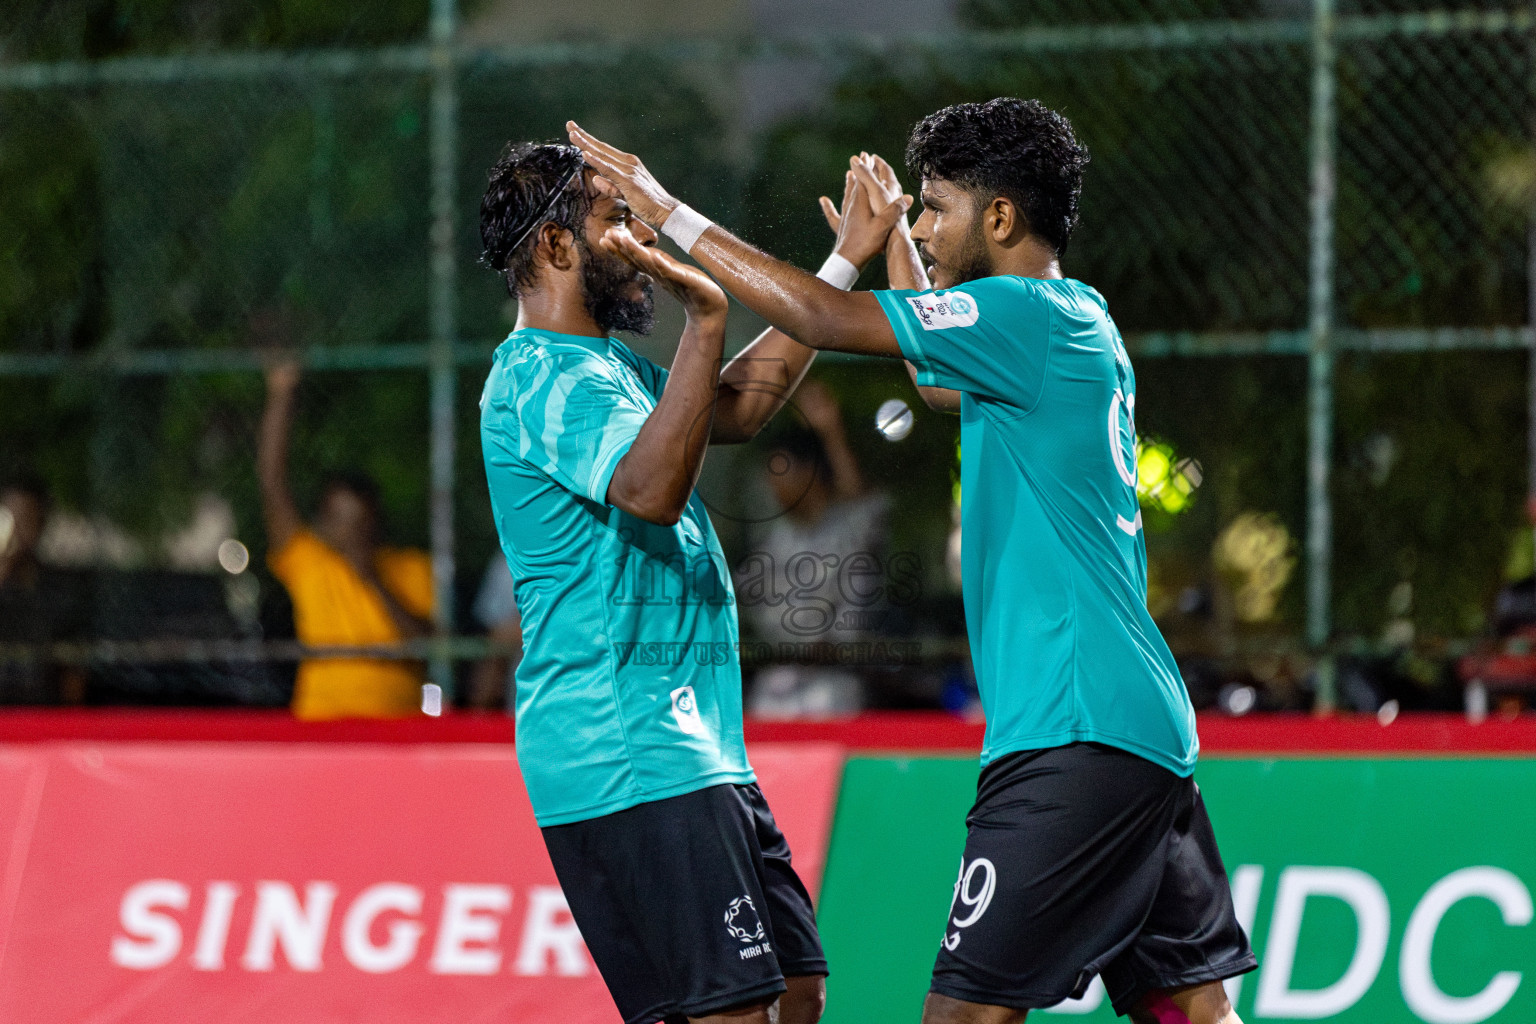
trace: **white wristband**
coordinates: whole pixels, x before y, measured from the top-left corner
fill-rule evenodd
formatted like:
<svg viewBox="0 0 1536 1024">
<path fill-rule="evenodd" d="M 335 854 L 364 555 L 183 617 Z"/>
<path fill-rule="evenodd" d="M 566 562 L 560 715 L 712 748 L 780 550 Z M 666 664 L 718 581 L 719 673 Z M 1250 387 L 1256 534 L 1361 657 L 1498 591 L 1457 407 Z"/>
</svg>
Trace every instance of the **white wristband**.
<svg viewBox="0 0 1536 1024">
<path fill-rule="evenodd" d="M 850 290 L 857 281 L 860 274 L 858 267 L 834 251 L 826 260 L 815 276 L 833 286 L 842 290 Z"/>
<path fill-rule="evenodd" d="M 687 253 L 699 238 L 713 223 L 686 204 L 681 204 L 674 209 L 663 223 L 661 231 Z"/>
</svg>

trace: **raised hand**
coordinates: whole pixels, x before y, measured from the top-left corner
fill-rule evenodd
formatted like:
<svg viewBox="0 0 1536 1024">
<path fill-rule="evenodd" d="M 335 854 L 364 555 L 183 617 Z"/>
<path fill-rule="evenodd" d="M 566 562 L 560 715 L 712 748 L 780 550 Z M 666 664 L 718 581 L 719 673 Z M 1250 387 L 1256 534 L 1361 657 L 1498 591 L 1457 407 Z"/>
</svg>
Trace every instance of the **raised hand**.
<svg viewBox="0 0 1536 1024">
<path fill-rule="evenodd" d="M 265 378 L 268 389 L 273 392 L 290 395 L 298 386 L 302 372 L 299 360 L 290 353 L 284 353 L 269 361 L 265 367 Z"/>
<path fill-rule="evenodd" d="M 861 269 L 873 258 L 886 249 L 888 236 L 896 225 L 905 223 L 905 216 L 912 203 L 911 197 L 898 193 L 888 197 L 882 188 L 878 199 L 874 198 L 858 172 L 878 186 L 872 173 L 854 156 L 851 168 L 845 175 L 845 189 L 841 208 L 835 211 L 828 197 L 820 197 L 820 204 L 825 218 L 838 236 L 834 251 Z"/>
<path fill-rule="evenodd" d="M 924 291 L 930 284 L 920 258 L 911 240 L 904 213 L 887 238 L 887 274 L 892 287 Z M 881 203 L 901 194 L 900 181 L 890 164 L 876 154 L 862 152 L 850 161 L 850 172 L 869 197 L 872 212 Z M 961 396 L 959 391 L 917 384 L 917 369 L 908 361 L 906 367 L 914 384 L 927 405 L 934 410 L 947 413 L 960 412 Z"/>
<path fill-rule="evenodd" d="M 893 287 L 919 290 L 926 289 L 929 284 L 921 259 L 912 242 L 904 211 L 902 215 L 893 225 L 886 239 L 887 276 Z M 850 159 L 850 170 L 859 186 L 869 198 L 869 203 L 872 214 L 877 214 L 885 204 L 902 195 L 899 181 L 893 168 L 882 158 L 875 154 L 864 152 Z"/>
<path fill-rule="evenodd" d="M 601 177 L 610 183 L 628 204 L 633 214 L 653 228 L 659 228 L 679 202 L 668 193 L 637 158 L 603 142 L 581 128 L 572 120 L 566 125 L 571 142 L 581 149 L 588 165 L 595 169 Z M 594 182 L 601 188 L 601 182 Z"/>
<path fill-rule="evenodd" d="M 619 256 L 642 272 L 649 275 L 681 303 L 689 317 L 696 320 L 718 318 L 723 322 L 728 310 L 728 303 L 723 291 L 708 275 L 696 268 L 678 261 L 657 247 L 641 245 L 626 228 L 614 227 L 607 230 L 600 242 L 604 249 Z"/>
<path fill-rule="evenodd" d="M 879 155 L 861 152 L 862 162 L 866 169 L 872 172 L 881 189 L 877 190 L 867 183 L 873 203 L 874 198 L 883 194 L 885 202 L 902 193 L 902 189 L 894 168 Z"/>
<path fill-rule="evenodd" d="M 663 391 L 630 447 L 617 464 L 606 494 L 608 503 L 652 523 L 670 527 L 679 521 L 695 489 L 706 447 L 713 432 L 713 418 L 717 402 L 728 304 L 723 290 L 703 271 L 681 263 L 654 246 L 642 245 L 627 227 L 609 227 L 598 244 L 662 285 L 683 304 L 688 317 Z"/>
<path fill-rule="evenodd" d="M 851 169 L 845 173 L 845 179 L 843 195 L 840 205 L 834 205 L 831 199 L 824 195 L 819 198 L 819 204 L 826 220 L 834 234 L 840 233 L 841 229 L 842 210 L 847 208 L 855 192 L 856 180 Z"/>
<path fill-rule="evenodd" d="M 876 213 L 903 193 L 893 168 L 876 154 L 862 152 L 850 160 L 850 170 L 857 182 L 867 195 L 872 213 Z"/>
</svg>

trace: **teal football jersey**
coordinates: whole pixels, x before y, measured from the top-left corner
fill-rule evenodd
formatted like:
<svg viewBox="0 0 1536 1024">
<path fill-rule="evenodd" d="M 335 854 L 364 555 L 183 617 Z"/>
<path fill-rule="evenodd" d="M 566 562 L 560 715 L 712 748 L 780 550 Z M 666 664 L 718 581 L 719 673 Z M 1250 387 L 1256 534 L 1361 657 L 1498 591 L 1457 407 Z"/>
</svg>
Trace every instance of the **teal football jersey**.
<svg viewBox="0 0 1536 1024">
<path fill-rule="evenodd" d="M 725 559 L 700 496 L 694 494 L 677 525 L 657 526 L 606 504 L 610 478 L 663 391 L 667 373 L 618 341 L 520 329 L 499 347 L 481 399 L 482 445 L 497 533 L 511 569 L 524 633 L 524 654 L 515 676 L 517 757 L 540 826 L 580 821 L 714 785 L 755 781 L 744 747 L 736 606 Z"/>
<path fill-rule="evenodd" d="M 1134 373 L 1102 296 L 1081 282 L 999 276 L 936 292 L 889 291 L 876 293 L 920 384 L 961 391 L 961 565 L 967 628 L 987 727 L 982 764 L 1013 751 L 1092 741 L 1125 749 L 1187 777 L 1199 753 L 1193 710 L 1175 661 L 1146 607 L 1147 563 L 1136 489 Z"/>
</svg>

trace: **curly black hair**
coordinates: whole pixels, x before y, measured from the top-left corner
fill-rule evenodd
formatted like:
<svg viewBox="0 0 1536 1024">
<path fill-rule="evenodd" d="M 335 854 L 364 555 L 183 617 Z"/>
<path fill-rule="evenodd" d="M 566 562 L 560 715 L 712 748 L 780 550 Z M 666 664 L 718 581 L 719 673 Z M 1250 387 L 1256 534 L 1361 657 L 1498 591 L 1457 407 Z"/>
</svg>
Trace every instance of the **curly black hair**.
<svg viewBox="0 0 1536 1024">
<path fill-rule="evenodd" d="M 509 294 L 514 295 L 533 282 L 533 261 L 538 225 L 550 222 L 580 235 L 593 201 L 580 176 L 581 152 L 573 146 L 557 143 L 509 142 L 489 174 L 489 182 L 481 202 L 480 229 L 483 248 L 481 263 L 505 277 Z M 564 190 L 545 211 L 555 191 L 564 184 Z"/>
<path fill-rule="evenodd" d="M 998 196 L 1009 199 L 1025 215 L 1030 231 L 1050 244 L 1058 256 L 1063 255 L 1078 219 L 1083 172 L 1089 160 L 1088 149 L 1079 142 L 1068 119 L 1035 100 L 1001 97 L 982 103 L 960 103 L 942 109 L 924 118 L 913 129 L 905 156 L 908 173 L 918 179 L 941 179 L 959 184 L 983 204 Z"/>
</svg>

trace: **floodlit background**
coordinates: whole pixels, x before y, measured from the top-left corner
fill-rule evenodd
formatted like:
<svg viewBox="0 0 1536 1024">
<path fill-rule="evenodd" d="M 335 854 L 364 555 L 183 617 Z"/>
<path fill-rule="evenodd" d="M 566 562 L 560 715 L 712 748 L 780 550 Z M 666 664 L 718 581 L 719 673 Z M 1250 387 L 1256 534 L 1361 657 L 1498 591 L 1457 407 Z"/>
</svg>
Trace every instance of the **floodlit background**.
<svg viewBox="0 0 1536 1024">
<path fill-rule="evenodd" d="M 285 590 L 269 573 L 253 463 L 265 352 L 278 343 L 300 348 L 306 365 L 294 429 L 293 484 L 306 511 L 327 471 L 361 468 L 380 483 L 391 542 L 431 552 L 444 641 L 426 646 L 434 678 L 462 703 L 489 626 L 473 610 L 496 545 L 478 444 L 477 399 L 491 353 L 516 315 L 494 275 L 477 266 L 479 198 L 487 169 L 507 139 L 558 137 L 567 117 L 640 154 L 678 196 L 769 251 L 814 269 L 831 243 L 815 198 L 837 192 L 849 153 L 871 149 L 898 163 L 910 125 L 940 105 L 1007 94 L 1038 98 L 1068 114 L 1092 153 L 1080 224 L 1064 269 L 1104 293 L 1135 359 L 1151 606 L 1181 661 L 1196 705 L 1230 711 L 1337 706 L 1370 712 L 1459 707 L 1520 709 L 1520 662 L 1493 681 L 1478 654 L 1518 656 L 1533 553 L 1527 514 L 1532 207 L 1536 207 L 1536 20 L 1529 6 L 1484 2 L 1439 7 L 1413 0 L 593 0 L 372 0 L 14 0 L 0 29 L 0 482 L 39 478 L 54 502 L 41 550 L 71 609 L 46 636 L 0 622 L 0 655 L 13 666 L 47 662 L 63 684 L 13 687 L 1 700 L 284 705 L 298 652 Z M 861 636 L 918 641 L 902 662 L 857 664 L 859 707 L 967 707 L 970 687 L 952 558 L 958 423 L 921 408 L 897 364 L 821 360 L 869 493 L 887 495 L 878 556 L 917 582 L 861 624 Z M 763 480 L 772 440 L 710 454 L 703 487 L 732 560 L 750 560 L 780 512 Z M 753 686 L 774 672 L 777 649 L 746 609 Z M 667 363 L 681 316 L 660 296 L 661 322 L 640 350 Z M 916 403 L 910 433 L 877 430 L 877 408 L 894 397 Z M 762 325 L 737 309 L 732 344 L 744 344 Z M 15 517 L 0 512 L 0 548 L 11 542 Z M 885 285 L 877 263 L 861 286 Z"/>
</svg>

